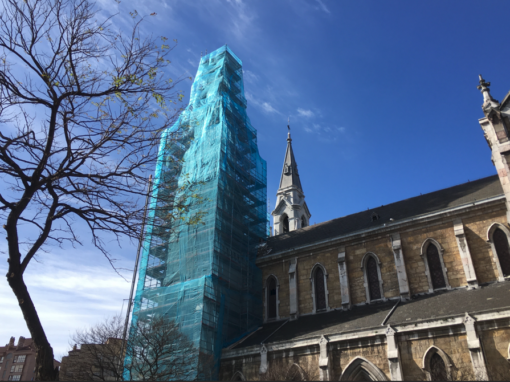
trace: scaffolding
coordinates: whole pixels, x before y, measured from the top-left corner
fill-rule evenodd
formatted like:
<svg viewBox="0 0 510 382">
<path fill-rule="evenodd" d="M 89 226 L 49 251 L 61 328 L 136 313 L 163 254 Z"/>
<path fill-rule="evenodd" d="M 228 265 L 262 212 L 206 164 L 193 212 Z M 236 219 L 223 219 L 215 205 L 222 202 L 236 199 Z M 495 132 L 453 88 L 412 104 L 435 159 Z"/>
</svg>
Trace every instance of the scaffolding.
<svg viewBox="0 0 510 382">
<path fill-rule="evenodd" d="M 200 355 L 212 355 L 217 364 L 222 349 L 258 327 L 262 320 L 262 286 L 261 273 L 255 264 L 257 246 L 268 234 L 269 225 L 266 208 L 266 163 L 258 153 L 256 130 L 252 126 L 247 115 L 243 81 L 242 61 L 226 46 L 202 57 L 192 89 L 189 104 L 173 127 L 162 135 L 151 200 L 149 206 L 138 281 L 133 307 L 131 329 L 139 318 L 165 317 L 174 320 L 196 347 Z M 197 366 L 189 373 L 189 379 L 201 378 L 197 357 Z M 184 210 L 175 211 L 176 204 L 187 205 Z M 200 217 L 199 224 L 189 224 L 195 217 Z"/>
</svg>

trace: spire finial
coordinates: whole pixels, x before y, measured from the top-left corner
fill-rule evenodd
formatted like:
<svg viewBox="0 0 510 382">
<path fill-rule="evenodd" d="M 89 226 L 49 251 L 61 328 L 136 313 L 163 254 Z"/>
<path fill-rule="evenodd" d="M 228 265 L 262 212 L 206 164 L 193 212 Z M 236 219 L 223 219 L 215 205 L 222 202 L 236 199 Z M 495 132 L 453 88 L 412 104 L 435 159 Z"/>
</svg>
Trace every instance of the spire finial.
<svg viewBox="0 0 510 382">
<path fill-rule="evenodd" d="M 492 106 L 496 106 L 499 104 L 498 101 L 494 100 L 490 93 L 490 92 L 489 88 L 491 84 L 490 82 L 486 82 L 483 78 L 481 74 L 479 76 L 479 84 L 481 84 L 476 87 L 482 92 L 484 99 L 483 107 L 489 106 L 490 103 Z"/>
<path fill-rule="evenodd" d="M 293 140 L 291 139 L 290 130 L 290 115 L 288 118 L 288 126 L 287 124 L 288 132 L 288 136 L 287 141 L 291 142 L 289 141 Z"/>
</svg>

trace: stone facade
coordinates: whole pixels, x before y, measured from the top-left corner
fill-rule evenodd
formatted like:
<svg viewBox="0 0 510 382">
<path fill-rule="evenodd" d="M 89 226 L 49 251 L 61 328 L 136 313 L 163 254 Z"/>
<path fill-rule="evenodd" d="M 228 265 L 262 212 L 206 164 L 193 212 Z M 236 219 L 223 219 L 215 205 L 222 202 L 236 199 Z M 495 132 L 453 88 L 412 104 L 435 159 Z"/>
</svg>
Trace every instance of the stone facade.
<svg viewBox="0 0 510 382">
<path fill-rule="evenodd" d="M 485 115 L 480 122 L 490 146 L 498 175 L 312 226 L 283 232 L 280 228 L 262 247 L 257 263 L 263 273 L 265 310 L 263 327 L 223 351 L 220 373 L 221 380 L 306 380 L 506 380 L 510 379 L 510 301 L 509 297 L 510 229 L 509 221 L 510 193 L 509 162 L 510 92 L 501 105 L 490 96 L 487 83 L 480 78 L 480 89 L 484 96 L 483 110 Z M 267 280 L 273 276 L 278 280 L 276 291 L 271 292 Z M 267 315 L 269 304 L 277 304 L 277 317 Z M 268 296 L 275 292 L 278 298 L 269 301 Z"/>
</svg>

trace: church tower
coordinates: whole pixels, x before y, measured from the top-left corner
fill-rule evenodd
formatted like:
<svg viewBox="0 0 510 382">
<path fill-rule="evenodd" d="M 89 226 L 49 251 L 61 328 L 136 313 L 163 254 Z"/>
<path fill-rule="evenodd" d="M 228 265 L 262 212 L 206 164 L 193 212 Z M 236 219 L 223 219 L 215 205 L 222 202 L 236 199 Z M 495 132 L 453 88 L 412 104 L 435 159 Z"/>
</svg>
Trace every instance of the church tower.
<svg viewBox="0 0 510 382">
<path fill-rule="evenodd" d="M 496 169 L 506 198 L 507 210 L 507 218 L 510 223 L 510 137 L 509 133 L 510 125 L 510 93 L 507 94 L 501 104 L 491 96 L 489 88 L 491 82 L 486 82 L 480 74 L 478 89 L 482 92 L 484 101 L 482 107 L 485 117 L 480 119 L 479 122 L 483 130 L 486 139 L 492 152 L 492 161 Z"/>
<path fill-rule="evenodd" d="M 277 235 L 293 231 L 308 226 L 311 215 L 307 206 L 301 184 L 297 166 L 292 147 L 292 141 L 289 128 L 287 143 L 287 147 L 279 187 L 277 194 L 276 209 L 272 212 L 274 228 L 274 234 Z"/>
</svg>

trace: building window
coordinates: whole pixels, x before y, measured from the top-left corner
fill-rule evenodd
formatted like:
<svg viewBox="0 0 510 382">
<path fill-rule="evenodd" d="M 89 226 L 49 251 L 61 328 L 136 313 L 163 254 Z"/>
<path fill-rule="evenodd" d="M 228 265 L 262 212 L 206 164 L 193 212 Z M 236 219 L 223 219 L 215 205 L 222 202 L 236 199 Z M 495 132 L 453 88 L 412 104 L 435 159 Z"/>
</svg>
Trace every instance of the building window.
<svg viewBox="0 0 510 382">
<path fill-rule="evenodd" d="M 2 357 L 4 356 L 0 357 L 0 363 L 3 363 L 4 357 Z"/>
<path fill-rule="evenodd" d="M 324 273 L 321 267 L 317 267 L 315 274 L 315 295 L 316 309 L 317 311 L 326 309 L 325 284 L 324 275 Z"/>
<path fill-rule="evenodd" d="M 446 366 L 443 360 L 438 354 L 437 352 L 431 357 L 430 362 L 430 369 L 431 381 L 443 381 L 447 380 L 447 375 Z"/>
<path fill-rule="evenodd" d="M 377 300 L 381 298 L 381 295 L 379 285 L 379 281 L 377 265 L 376 260 L 371 256 L 367 261 L 367 275 L 369 292 L 370 296 L 370 300 Z"/>
<path fill-rule="evenodd" d="M 26 355 L 18 355 L 20 356 L 15 356 L 13 360 L 13 363 L 21 363 L 25 362 L 26 358 Z"/>
<path fill-rule="evenodd" d="M 352 360 L 342 372 L 339 381 L 387 381 L 388 379 L 382 370 L 381 370 L 371 362 L 362 357 L 358 356 Z"/>
<path fill-rule="evenodd" d="M 425 353 L 423 360 L 423 370 L 426 374 L 427 380 L 432 381 L 446 381 L 451 380 L 451 363 L 448 356 L 440 349 L 432 345 Z"/>
<path fill-rule="evenodd" d="M 307 226 L 306 220 L 304 215 L 303 217 L 302 215 L 301 220 L 301 227 L 303 228 Z"/>
<path fill-rule="evenodd" d="M 277 280 L 275 276 L 272 275 L 267 278 L 266 284 L 266 316 L 268 320 L 278 319 L 278 284 Z"/>
<path fill-rule="evenodd" d="M 10 375 L 8 378 L 9 381 L 20 381 L 21 377 L 21 375 Z"/>
<path fill-rule="evenodd" d="M 12 366 L 11 367 L 11 373 L 18 373 L 22 372 L 23 368 L 23 365 L 14 365 Z"/>
<path fill-rule="evenodd" d="M 310 276 L 311 283 L 312 287 L 313 309 L 313 313 L 320 311 L 329 310 L 328 299 L 327 279 L 328 275 L 326 270 L 320 263 L 316 263 L 312 269 Z"/>
<path fill-rule="evenodd" d="M 443 268 L 440 259 L 438 250 L 435 245 L 429 244 L 427 248 L 427 261 L 429 266 L 430 276 L 433 288 L 434 289 L 438 289 L 446 287 L 445 279 L 443 273 Z"/>
<path fill-rule="evenodd" d="M 368 252 L 363 258 L 361 264 L 361 268 L 364 274 L 364 283 L 366 291 L 367 301 L 369 303 L 376 300 L 385 300 L 382 287 L 382 279 L 380 269 L 380 265 L 381 263 L 378 258 L 374 253 Z"/>
<path fill-rule="evenodd" d="M 287 215 L 285 213 L 282 218 L 282 227 L 283 233 L 288 233 L 289 231 L 289 219 Z"/>
<path fill-rule="evenodd" d="M 494 231 L 493 236 L 494 245 L 500 264 L 502 273 L 504 277 L 510 276 L 510 253 L 508 240 L 507 235 L 500 229 L 498 228 Z"/>
<path fill-rule="evenodd" d="M 451 289 L 447 276 L 447 270 L 444 264 L 443 255 L 444 250 L 438 242 L 431 238 L 427 238 L 422 244 L 420 256 L 423 258 L 425 264 L 426 274 L 429 285 L 429 292 L 440 289 Z"/>
</svg>

